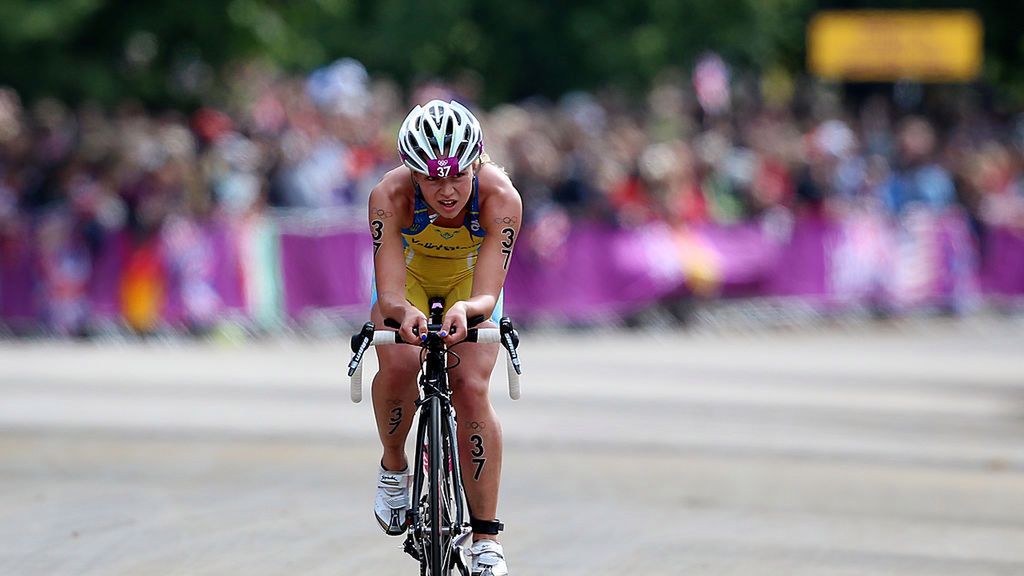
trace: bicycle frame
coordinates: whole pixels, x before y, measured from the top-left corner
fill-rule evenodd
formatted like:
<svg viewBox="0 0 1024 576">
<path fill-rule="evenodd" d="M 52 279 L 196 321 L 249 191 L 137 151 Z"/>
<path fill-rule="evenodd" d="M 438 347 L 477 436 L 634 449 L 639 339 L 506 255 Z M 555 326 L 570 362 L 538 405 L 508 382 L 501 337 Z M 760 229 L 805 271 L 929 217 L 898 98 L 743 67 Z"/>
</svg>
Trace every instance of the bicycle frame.
<svg viewBox="0 0 1024 576">
<path fill-rule="evenodd" d="M 470 576 L 464 553 L 464 540 L 472 535 L 462 480 L 458 449 L 456 414 L 452 404 L 447 372 L 448 351 L 440 334 L 444 306 L 442 299 L 431 299 L 428 331 L 421 345 L 422 369 L 418 381 L 421 396 L 417 401 L 417 429 L 411 506 L 408 515 L 410 528 L 404 546 L 404 550 L 420 562 L 421 576 L 428 573 L 432 576 L 442 576 L 457 568 L 463 576 Z M 519 337 L 508 317 L 502 317 L 497 328 L 468 328 L 465 341 L 470 342 L 500 344 L 508 351 L 508 380 L 510 397 L 517 400 L 520 396 L 519 376 L 521 371 L 517 349 Z M 370 346 L 390 344 L 406 344 L 396 331 L 376 331 L 373 323 L 367 322 L 351 342 L 353 355 L 348 367 L 353 403 L 362 400 L 362 357 Z M 469 325 L 474 326 L 486 320 L 482 315 L 469 320 Z M 400 324 L 385 318 L 385 326 L 396 329 Z M 435 546 L 437 535 L 447 539 L 443 546 Z M 424 506 L 430 512 L 425 519 L 421 510 Z M 429 494 L 424 495 L 424 486 L 430 487 Z"/>
<path fill-rule="evenodd" d="M 424 571 L 429 565 L 429 574 L 448 574 L 452 566 L 464 573 L 469 573 L 459 546 L 455 545 L 460 535 L 469 535 L 458 448 L 456 420 L 447 375 L 447 349 L 437 331 L 440 327 L 442 306 L 435 308 L 431 302 L 431 323 L 423 349 L 425 356 L 419 382 L 422 397 L 417 401 L 418 409 L 415 462 L 410 515 L 410 530 L 406 540 L 405 550 L 419 560 Z M 431 518 L 421 518 L 420 510 L 424 500 L 424 485 L 430 488 L 431 494 L 427 495 L 426 503 Z M 434 547 L 426 546 L 437 537 L 442 546 Z M 446 480 L 442 480 L 445 466 L 449 466 Z M 456 509 L 445 511 L 453 500 Z M 441 554 L 440 558 L 433 558 L 432 551 Z"/>
</svg>

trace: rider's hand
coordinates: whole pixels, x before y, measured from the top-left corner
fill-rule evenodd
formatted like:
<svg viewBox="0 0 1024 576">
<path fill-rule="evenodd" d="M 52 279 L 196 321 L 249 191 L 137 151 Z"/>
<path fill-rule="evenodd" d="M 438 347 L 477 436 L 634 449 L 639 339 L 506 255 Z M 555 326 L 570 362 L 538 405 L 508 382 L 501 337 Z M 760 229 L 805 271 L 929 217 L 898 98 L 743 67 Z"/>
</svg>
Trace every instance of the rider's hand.
<svg viewBox="0 0 1024 576">
<path fill-rule="evenodd" d="M 464 339 L 467 335 L 467 317 L 466 306 L 464 302 L 457 302 L 450 307 L 446 314 L 442 323 L 442 330 L 446 335 L 444 338 L 445 343 L 450 346 Z"/>
<path fill-rule="evenodd" d="M 423 312 L 411 305 L 407 305 L 401 323 L 400 334 L 403 340 L 409 343 L 417 344 L 421 343 L 421 336 L 417 336 L 413 330 L 415 327 L 419 335 L 427 335 L 427 320 Z"/>
</svg>

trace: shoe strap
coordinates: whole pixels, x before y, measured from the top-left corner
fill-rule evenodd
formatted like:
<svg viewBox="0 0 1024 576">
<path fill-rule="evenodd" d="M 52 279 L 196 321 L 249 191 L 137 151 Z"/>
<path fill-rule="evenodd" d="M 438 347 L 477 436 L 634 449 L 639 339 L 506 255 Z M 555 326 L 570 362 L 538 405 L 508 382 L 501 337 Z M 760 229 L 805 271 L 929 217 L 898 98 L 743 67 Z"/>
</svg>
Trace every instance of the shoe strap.
<svg viewBox="0 0 1024 576">
<path fill-rule="evenodd" d="M 405 489 L 407 486 L 409 473 L 405 471 L 396 472 L 388 471 L 382 469 L 379 474 L 378 483 L 378 487 L 384 488 L 401 489 Z"/>
<path fill-rule="evenodd" d="M 488 566 L 496 566 L 503 558 L 503 550 L 499 543 L 485 539 L 477 542 L 485 542 L 485 544 L 479 545 L 476 542 L 471 548 L 471 552 L 474 556 L 477 564 Z"/>
<path fill-rule="evenodd" d="M 471 515 L 470 520 L 471 529 L 475 534 L 482 535 L 495 535 L 504 530 L 504 525 L 499 519 L 491 520 L 483 520 L 476 518 Z"/>
</svg>

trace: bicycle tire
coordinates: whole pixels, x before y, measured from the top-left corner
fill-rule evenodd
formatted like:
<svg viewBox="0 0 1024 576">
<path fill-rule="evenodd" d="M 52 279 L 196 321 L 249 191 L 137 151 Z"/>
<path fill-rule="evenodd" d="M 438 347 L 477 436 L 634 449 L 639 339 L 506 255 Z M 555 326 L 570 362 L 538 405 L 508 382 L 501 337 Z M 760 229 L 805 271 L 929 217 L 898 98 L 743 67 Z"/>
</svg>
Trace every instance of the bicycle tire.
<svg viewBox="0 0 1024 576">
<path fill-rule="evenodd" d="M 442 424 L 445 432 L 446 442 L 444 447 L 445 459 L 449 464 L 445 469 L 445 476 L 443 485 L 445 501 L 447 505 L 445 509 L 445 522 L 449 529 L 448 545 L 450 550 L 450 559 L 449 570 L 459 576 L 470 576 L 467 560 L 464 554 L 465 540 L 469 538 L 472 534 L 465 531 L 463 502 L 464 502 L 464 490 L 461 484 L 461 472 L 456 435 L 456 425 L 452 414 L 448 414 Z M 461 545 L 457 545 L 461 539 Z"/>
<path fill-rule="evenodd" d="M 428 541 L 428 564 L 430 576 L 449 576 L 451 567 L 451 540 L 449 527 L 446 522 L 447 496 L 445 488 L 445 474 L 446 462 L 444 458 L 440 400 L 432 397 L 429 408 L 428 439 L 429 450 L 428 473 L 429 492 L 428 499 L 430 537 Z"/>
</svg>

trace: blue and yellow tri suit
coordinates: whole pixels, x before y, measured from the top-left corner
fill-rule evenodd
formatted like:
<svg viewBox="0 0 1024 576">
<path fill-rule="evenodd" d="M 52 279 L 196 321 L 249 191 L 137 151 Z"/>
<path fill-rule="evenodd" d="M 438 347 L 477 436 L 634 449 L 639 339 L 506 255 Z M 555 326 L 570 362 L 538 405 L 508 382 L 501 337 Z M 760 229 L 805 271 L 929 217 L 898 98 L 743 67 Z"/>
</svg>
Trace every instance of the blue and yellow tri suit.
<svg viewBox="0 0 1024 576">
<path fill-rule="evenodd" d="M 416 185 L 413 222 L 410 227 L 402 230 L 406 271 L 406 299 L 425 314 L 429 314 L 428 299 L 432 297 L 443 297 L 445 301 L 445 312 L 455 302 L 468 299 L 472 294 L 473 275 L 480 247 L 486 234 L 480 223 L 478 180 L 474 175 L 472 194 L 463 225 L 456 228 L 442 227 L 434 224 L 427 204 L 418 185 Z M 500 292 L 491 319 L 497 323 L 502 314 L 503 296 Z M 376 286 L 371 301 L 376 302 Z"/>
</svg>

